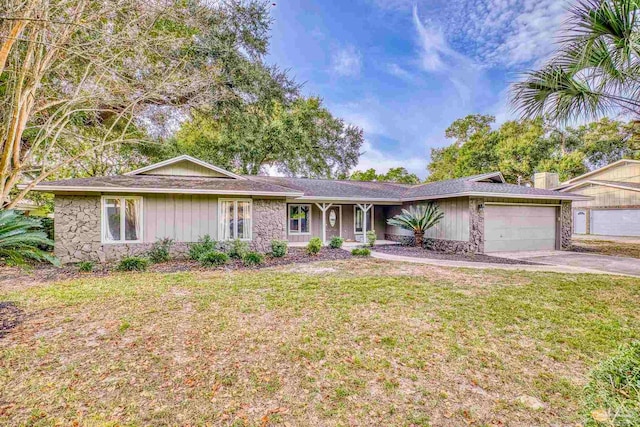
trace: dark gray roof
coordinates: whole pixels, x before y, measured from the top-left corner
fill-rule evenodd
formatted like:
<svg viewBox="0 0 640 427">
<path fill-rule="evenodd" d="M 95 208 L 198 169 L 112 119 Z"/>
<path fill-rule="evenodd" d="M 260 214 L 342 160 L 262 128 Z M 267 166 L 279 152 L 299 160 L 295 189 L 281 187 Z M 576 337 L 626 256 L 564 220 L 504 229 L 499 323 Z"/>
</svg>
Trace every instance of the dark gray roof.
<svg viewBox="0 0 640 427">
<path fill-rule="evenodd" d="M 69 191 L 124 192 L 128 190 L 143 192 L 151 192 L 192 193 L 266 195 L 270 194 L 291 197 L 302 197 L 310 199 L 342 199 L 400 202 L 408 200 L 426 200 L 452 196 L 476 195 L 489 194 L 508 197 L 567 199 L 582 197 L 570 194 L 498 182 L 503 178 L 498 174 L 483 174 L 474 176 L 417 185 L 377 182 L 262 176 L 244 176 L 248 179 L 180 176 L 146 175 L 125 175 L 72 179 L 45 182 L 39 183 L 36 189 L 41 191 L 62 192 Z"/>
<path fill-rule="evenodd" d="M 412 187 L 411 185 L 394 183 L 345 180 L 313 179 L 303 178 L 262 176 L 246 176 L 252 180 L 265 182 L 282 186 L 300 191 L 304 193 L 305 197 L 317 197 L 322 198 L 326 197 L 341 198 L 384 199 L 400 199 L 406 190 Z"/>
<path fill-rule="evenodd" d="M 525 197 L 529 196 L 540 197 L 548 196 L 551 198 L 569 194 L 551 190 L 545 190 L 505 183 L 483 182 L 479 182 L 474 179 L 483 176 L 481 175 L 474 176 L 435 182 L 414 186 L 406 191 L 403 195 L 403 199 L 412 199 L 435 197 L 452 194 L 474 194 L 481 193 L 502 194 L 512 196 L 516 196 L 520 195 Z"/>
<path fill-rule="evenodd" d="M 72 187 L 95 188 L 113 189 L 128 188 L 145 190 L 154 189 L 171 189 L 188 191 L 193 190 L 216 191 L 230 192 L 234 191 L 264 193 L 280 193 L 285 194 L 300 193 L 294 190 L 277 185 L 255 180 L 244 180 L 225 178 L 181 176 L 141 175 L 118 175 L 114 176 L 83 178 L 43 182 L 38 184 L 38 188 L 45 190 L 50 187 L 74 188 Z"/>
</svg>

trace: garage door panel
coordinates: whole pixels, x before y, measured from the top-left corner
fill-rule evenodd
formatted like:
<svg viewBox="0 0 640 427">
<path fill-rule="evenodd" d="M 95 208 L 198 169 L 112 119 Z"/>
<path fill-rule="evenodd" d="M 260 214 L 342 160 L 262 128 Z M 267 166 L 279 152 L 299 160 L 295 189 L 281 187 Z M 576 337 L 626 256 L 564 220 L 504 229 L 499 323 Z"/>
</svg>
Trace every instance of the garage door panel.
<svg viewBox="0 0 640 427">
<path fill-rule="evenodd" d="M 614 209 L 610 210 L 591 210 L 591 234 L 621 236 L 640 236 L 640 209 Z"/>
<path fill-rule="evenodd" d="M 557 212 L 556 207 L 524 206 L 504 206 L 497 205 L 485 207 L 485 252 L 509 251 L 554 250 L 556 246 L 556 218 Z"/>
</svg>

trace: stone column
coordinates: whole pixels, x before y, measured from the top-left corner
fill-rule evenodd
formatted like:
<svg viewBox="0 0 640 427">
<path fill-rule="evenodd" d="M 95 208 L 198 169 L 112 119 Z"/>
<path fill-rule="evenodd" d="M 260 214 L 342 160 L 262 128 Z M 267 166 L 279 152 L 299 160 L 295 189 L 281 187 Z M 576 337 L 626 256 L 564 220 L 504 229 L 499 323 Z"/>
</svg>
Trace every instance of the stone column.
<svg viewBox="0 0 640 427">
<path fill-rule="evenodd" d="M 469 244 L 471 252 L 484 253 L 484 243 L 485 239 L 484 234 L 485 229 L 484 224 L 484 198 L 470 197 L 469 200 Z"/>
<path fill-rule="evenodd" d="M 572 223 L 573 219 L 572 208 L 572 201 L 561 201 L 560 224 L 560 250 L 570 250 L 572 246 Z"/>
</svg>

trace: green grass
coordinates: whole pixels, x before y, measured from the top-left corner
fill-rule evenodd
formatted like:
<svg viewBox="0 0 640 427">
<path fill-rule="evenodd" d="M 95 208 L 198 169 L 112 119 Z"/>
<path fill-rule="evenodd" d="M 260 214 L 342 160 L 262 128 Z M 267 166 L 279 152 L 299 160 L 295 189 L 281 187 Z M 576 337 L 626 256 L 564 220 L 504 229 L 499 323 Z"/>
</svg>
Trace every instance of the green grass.
<svg viewBox="0 0 640 427">
<path fill-rule="evenodd" d="M 636 258 L 640 258 L 640 243 L 619 241 L 600 240 L 595 238 L 593 239 L 575 239 L 573 242 L 574 247 L 579 250 L 587 252 L 597 253 L 605 255 L 618 256 Z"/>
<path fill-rule="evenodd" d="M 118 274 L 105 278 L 86 278 L 0 293 L 0 300 L 13 300 L 29 314 L 25 322 L 0 341 L 0 424 L 5 425 L 180 425 L 350 425 L 451 426 L 576 424 L 580 421 L 580 403 L 589 370 L 623 343 L 640 338 L 640 280 L 608 276 L 443 269 L 362 260 L 317 264 L 309 269 L 294 267 L 259 271 L 161 274 L 153 273 Z M 535 397 L 546 405 L 542 410 L 531 410 L 516 401 L 522 395 Z"/>
</svg>

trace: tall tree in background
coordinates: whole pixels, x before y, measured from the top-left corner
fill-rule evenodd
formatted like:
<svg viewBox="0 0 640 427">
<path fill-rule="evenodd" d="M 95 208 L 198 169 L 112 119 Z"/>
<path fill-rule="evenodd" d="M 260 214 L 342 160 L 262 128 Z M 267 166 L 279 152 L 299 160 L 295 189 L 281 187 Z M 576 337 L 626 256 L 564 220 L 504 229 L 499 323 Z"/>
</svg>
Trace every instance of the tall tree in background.
<svg viewBox="0 0 640 427">
<path fill-rule="evenodd" d="M 148 127 L 160 127 L 163 114 L 172 114 L 225 99 L 232 91 L 228 84 L 232 75 L 243 72 L 239 67 L 229 67 L 230 58 L 258 57 L 266 52 L 268 24 L 266 6 L 262 3 L 235 1 L 211 3 L 169 1 L 149 2 L 141 0 L 9 0 L 2 4 L 0 27 L 0 204 L 6 204 L 10 193 L 26 173 L 35 178 L 7 204 L 13 207 L 33 186 L 102 150 L 148 140 L 141 125 L 145 121 Z"/>
<path fill-rule="evenodd" d="M 258 174 L 271 167 L 286 175 L 327 178 L 346 173 L 357 164 L 361 146 L 364 140 L 362 129 L 346 124 L 340 119 L 333 117 L 329 111 L 323 107 L 320 99 L 296 97 L 291 100 L 281 96 L 272 96 L 266 99 L 244 100 L 238 105 L 216 105 L 208 110 L 194 113 L 192 119 L 184 123 L 171 142 L 165 147 L 159 158 L 170 157 L 177 154 L 187 153 L 220 166 L 245 174 Z"/>
<path fill-rule="evenodd" d="M 386 174 L 378 174 L 376 170 L 372 168 L 362 171 L 354 171 L 349 178 L 351 180 L 364 181 L 392 182 L 406 184 L 416 184 L 420 183 L 420 179 L 416 174 L 410 173 L 403 167 L 390 168 Z"/>
<path fill-rule="evenodd" d="M 640 154 L 633 146 L 632 141 L 636 133 L 634 123 L 624 123 L 605 118 L 600 121 L 577 127 L 559 128 L 541 119 L 512 121 L 506 123 L 494 130 L 487 126 L 494 121 L 491 116 L 468 116 L 454 122 L 447 132 L 447 136 L 455 140 L 452 144 L 442 148 L 432 149 L 431 161 L 428 166 L 430 173 L 428 180 L 433 181 L 455 178 L 496 171 L 502 171 L 507 181 L 512 183 L 531 184 L 534 173 L 546 171 L 559 173 L 561 179 L 566 180 L 607 164 L 623 158 L 639 158 Z"/>
<path fill-rule="evenodd" d="M 540 70 L 527 72 L 523 81 L 515 84 L 512 89 L 512 101 L 517 110 L 529 118 L 546 116 L 555 121 L 565 122 L 578 118 L 590 118 L 612 112 L 630 113 L 637 119 L 640 115 L 640 33 L 638 25 L 639 0 L 579 0 L 570 8 L 570 16 L 557 54 Z"/>
</svg>

